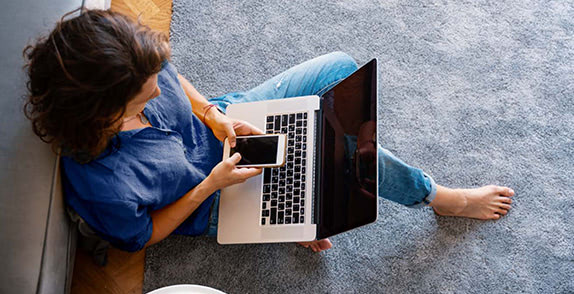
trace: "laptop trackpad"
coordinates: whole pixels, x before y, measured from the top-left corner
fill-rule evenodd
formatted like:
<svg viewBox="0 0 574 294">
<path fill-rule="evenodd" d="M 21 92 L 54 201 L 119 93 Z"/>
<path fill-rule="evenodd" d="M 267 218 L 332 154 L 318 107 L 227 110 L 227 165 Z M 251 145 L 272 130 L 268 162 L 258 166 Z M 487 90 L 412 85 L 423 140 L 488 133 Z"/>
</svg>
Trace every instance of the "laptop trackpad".
<svg viewBox="0 0 574 294">
<path fill-rule="evenodd" d="M 273 228 L 271 227 L 266 227 L 262 228 L 260 232 L 262 239 L 273 240 L 286 240 L 307 241 L 311 241 L 315 239 L 315 226 L 308 226 L 305 228 L 300 225 L 287 225 Z"/>
</svg>

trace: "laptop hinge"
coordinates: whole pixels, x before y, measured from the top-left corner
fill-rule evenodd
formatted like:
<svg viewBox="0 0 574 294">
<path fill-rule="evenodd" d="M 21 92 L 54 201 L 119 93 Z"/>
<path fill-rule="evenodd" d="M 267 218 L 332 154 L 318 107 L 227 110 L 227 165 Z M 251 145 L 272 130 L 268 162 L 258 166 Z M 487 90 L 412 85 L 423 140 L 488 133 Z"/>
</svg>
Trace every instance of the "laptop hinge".
<svg viewBox="0 0 574 294">
<path fill-rule="evenodd" d="M 315 117 L 314 148 L 314 161 L 313 168 L 314 166 L 313 175 L 314 190 L 313 193 L 312 202 L 313 211 L 312 220 L 313 224 L 319 224 L 320 216 L 321 193 L 322 189 L 321 188 L 322 182 L 321 178 L 322 152 L 322 107 L 323 99 L 324 98 L 320 97 L 320 107 L 318 111 L 316 109 L 314 119 Z M 319 230 L 319 226 L 317 226 L 317 233 Z"/>
</svg>

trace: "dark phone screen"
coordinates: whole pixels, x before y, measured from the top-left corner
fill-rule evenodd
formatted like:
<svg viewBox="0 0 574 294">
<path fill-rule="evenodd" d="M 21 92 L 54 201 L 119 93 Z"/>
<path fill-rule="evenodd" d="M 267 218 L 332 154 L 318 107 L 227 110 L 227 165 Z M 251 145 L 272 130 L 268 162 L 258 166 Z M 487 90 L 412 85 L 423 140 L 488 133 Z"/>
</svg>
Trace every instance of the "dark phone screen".
<svg viewBox="0 0 574 294">
<path fill-rule="evenodd" d="M 236 138 L 236 147 L 230 149 L 230 156 L 237 152 L 241 154 L 242 158 L 238 164 L 241 165 L 268 164 L 272 164 L 276 163 L 277 157 L 279 136 L 266 136 L 262 137 L 254 137 Z"/>
</svg>

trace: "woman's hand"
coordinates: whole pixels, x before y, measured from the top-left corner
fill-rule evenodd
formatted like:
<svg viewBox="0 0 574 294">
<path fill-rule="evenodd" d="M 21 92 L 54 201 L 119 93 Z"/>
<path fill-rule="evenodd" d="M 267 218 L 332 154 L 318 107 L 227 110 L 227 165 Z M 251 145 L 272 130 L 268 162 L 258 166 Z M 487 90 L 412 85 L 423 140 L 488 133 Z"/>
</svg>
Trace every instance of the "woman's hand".
<svg viewBox="0 0 574 294">
<path fill-rule="evenodd" d="M 234 155 L 227 159 L 222 161 L 213 168 L 210 174 L 207 178 L 211 185 L 217 189 L 220 189 L 234 184 L 241 183 L 245 182 L 248 178 L 252 177 L 261 173 L 262 169 L 260 168 L 239 168 L 235 165 L 241 160 L 241 156 L 239 153 L 235 153 Z"/>
<path fill-rule="evenodd" d="M 227 137 L 229 141 L 231 147 L 235 147 L 236 139 L 236 135 L 257 135 L 264 134 L 264 132 L 252 125 L 244 121 L 240 120 L 232 119 L 223 114 L 215 109 L 209 109 L 205 117 L 205 123 L 212 131 L 217 139 L 223 142 L 223 140 Z"/>
</svg>

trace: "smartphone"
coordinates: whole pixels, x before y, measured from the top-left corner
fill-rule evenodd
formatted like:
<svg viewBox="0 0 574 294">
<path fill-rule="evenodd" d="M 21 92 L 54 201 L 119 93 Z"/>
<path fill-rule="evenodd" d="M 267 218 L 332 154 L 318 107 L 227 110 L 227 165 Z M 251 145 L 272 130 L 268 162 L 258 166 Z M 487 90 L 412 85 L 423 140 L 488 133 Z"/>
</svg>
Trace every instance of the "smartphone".
<svg viewBox="0 0 574 294">
<path fill-rule="evenodd" d="M 225 139 L 223 157 L 224 160 L 232 156 L 234 153 L 239 152 L 242 157 L 240 161 L 237 165 L 239 167 L 279 167 L 285 165 L 286 141 L 286 136 L 283 134 L 274 134 L 270 135 L 236 136 L 236 146 L 233 148 L 230 147 L 227 138 Z"/>
</svg>

